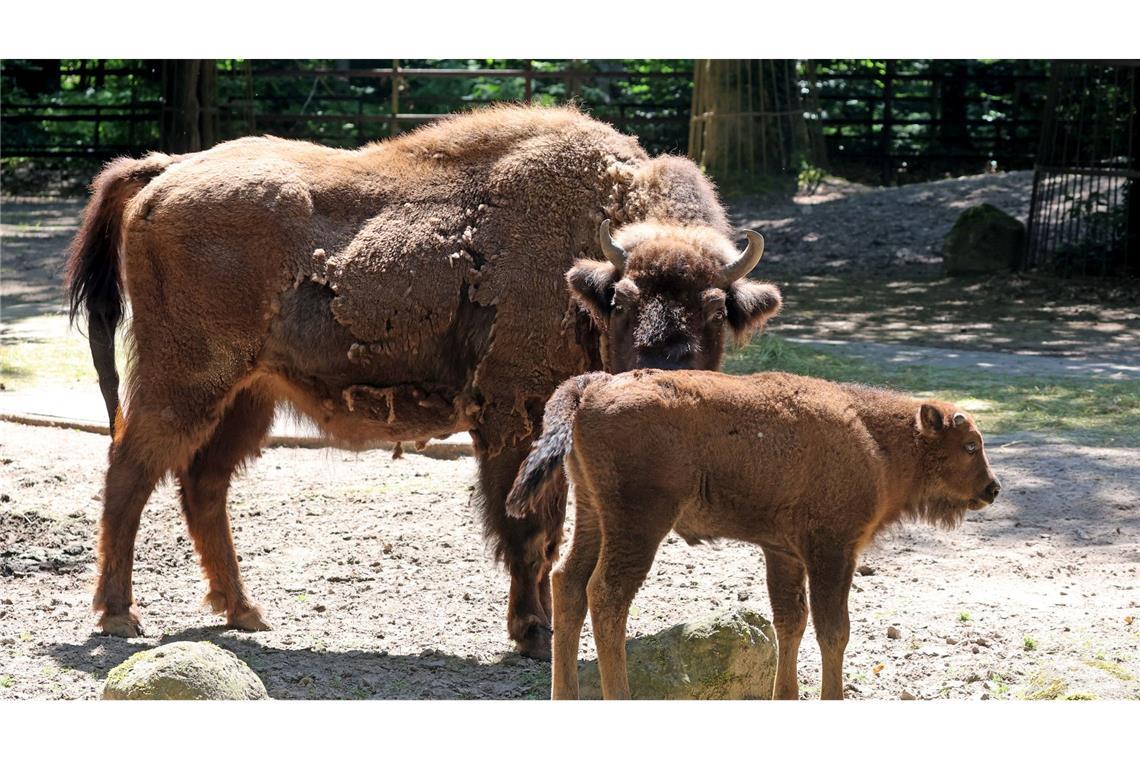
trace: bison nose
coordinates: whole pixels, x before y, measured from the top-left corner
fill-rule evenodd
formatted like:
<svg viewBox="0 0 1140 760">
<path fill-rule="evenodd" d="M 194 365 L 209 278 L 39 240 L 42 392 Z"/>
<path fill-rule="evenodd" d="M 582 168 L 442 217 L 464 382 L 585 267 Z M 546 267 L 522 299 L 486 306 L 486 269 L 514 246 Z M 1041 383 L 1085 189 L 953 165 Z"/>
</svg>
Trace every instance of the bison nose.
<svg viewBox="0 0 1140 760">
<path fill-rule="evenodd" d="M 985 495 L 988 501 L 991 502 L 995 501 L 1001 490 L 1001 484 L 994 478 L 988 485 L 985 490 Z"/>
</svg>

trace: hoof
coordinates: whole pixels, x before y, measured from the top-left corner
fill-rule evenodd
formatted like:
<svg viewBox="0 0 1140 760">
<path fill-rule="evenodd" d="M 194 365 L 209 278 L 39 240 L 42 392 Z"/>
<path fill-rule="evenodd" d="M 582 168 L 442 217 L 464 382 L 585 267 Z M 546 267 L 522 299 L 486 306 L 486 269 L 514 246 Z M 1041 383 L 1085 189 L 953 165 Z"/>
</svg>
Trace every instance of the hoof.
<svg viewBox="0 0 1140 760">
<path fill-rule="evenodd" d="M 538 623 L 532 623 L 527 629 L 526 633 L 522 639 L 516 642 L 516 647 L 521 655 L 538 660 L 551 661 L 551 648 L 552 630 L 549 626 Z"/>
<path fill-rule="evenodd" d="M 142 629 L 138 616 L 133 611 L 126 614 L 114 615 L 104 614 L 98 622 L 103 634 L 123 638 L 133 638 L 142 635 Z"/>
<path fill-rule="evenodd" d="M 228 627 L 245 631 L 253 632 L 270 630 L 270 626 L 264 621 L 261 611 L 256 607 L 228 616 L 227 621 Z"/>
</svg>

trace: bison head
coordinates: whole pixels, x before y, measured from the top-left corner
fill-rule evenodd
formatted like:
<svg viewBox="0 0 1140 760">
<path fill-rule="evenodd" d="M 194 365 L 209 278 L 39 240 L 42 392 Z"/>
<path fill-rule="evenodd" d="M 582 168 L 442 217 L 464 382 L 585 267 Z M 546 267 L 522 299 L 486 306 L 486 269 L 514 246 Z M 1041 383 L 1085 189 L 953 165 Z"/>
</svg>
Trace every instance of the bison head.
<svg viewBox="0 0 1140 760">
<path fill-rule="evenodd" d="M 779 290 L 772 284 L 745 279 L 763 254 L 763 237 L 749 230 L 746 251 L 738 253 L 724 236 L 709 228 L 645 222 L 623 227 L 616 239 L 611 236 L 608 219 L 599 226 L 599 244 L 607 261 L 581 260 L 566 274 L 572 296 L 586 310 L 603 337 L 603 357 L 606 371 L 615 373 L 641 368 L 717 370 L 722 362 L 727 329 L 741 343 L 779 311 L 782 302 Z"/>
<path fill-rule="evenodd" d="M 916 506 L 929 521 L 950 526 L 957 524 L 967 510 L 979 510 L 992 503 L 1002 489 L 988 461 L 981 434 L 973 420 L 967 415 L 948 404 L 932 402 L 922 404 L 916 416 L 915 425 L 924 449 L 922 503 Z"/>
</svg>

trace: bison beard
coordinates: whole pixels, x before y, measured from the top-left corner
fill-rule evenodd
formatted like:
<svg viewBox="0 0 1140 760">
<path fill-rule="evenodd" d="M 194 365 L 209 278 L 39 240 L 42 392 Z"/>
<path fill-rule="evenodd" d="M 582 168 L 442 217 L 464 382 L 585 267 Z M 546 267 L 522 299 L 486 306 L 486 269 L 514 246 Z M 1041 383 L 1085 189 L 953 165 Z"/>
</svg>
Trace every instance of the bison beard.
<svg viewBox="0 0 1140 760">
<path fill-rule="evenodd" d="M 585 370 L 620 370 L 656 361 L 653 351 L 627 341 L 638 329 L 636 316 L 616 318 L 608 298 L 636 291 L 674 316 L 673 328 L 690 340 L 689 366 L 718 367 L 726 330 L 745 337 L 779 310 L 779 293 L 771 284 L 724 280 L 724 268 L 738 257 L 716 192 L 694 164 L 678 157 L 649 158 L 634 140 L 571 109 L 502 107 L 451 118 L 391 140 L 348 151 L 268 137 L 230 141 L 202 153 L 115 161 L 98 178 L 68 265 L 73 312 L 87 309 L 94 358 L 114 431 L 100 534 L 100 576 L 94 603 L 105 631 L 129 636 L 140 632 L 131 587 L 133 548 L 141 512 L 157 480 L 172 472 L 182 484 L 184 512 L 208 582 L 210 603 L 234 626 L 257 630 L 266 624 L 242 585 L 224 503 L 231 475 L 257 452 L 281 401 L 315 421 L 332 442 L 351 448 L 471 432 L 479 462 L 478 495 L 487 539 L 512 576 L 507 630 L 524 653 L 544 657 L 549 649 L 549 572 L 561 539 L 566 486 L 557 483 L 542 514 L 508 521 L 503 502 L 540 423 L 542 405 L 561 381 Z M 125 294 L 131 300 L 134 362 L 120 408 L 112 338 Z M 597 233 L 602 220 L 612 220 L 629 257 L 623 270 L 606 261 Z M 579 292 L 573 271 L 594 271 L 599 292 Z"/>
</svg>

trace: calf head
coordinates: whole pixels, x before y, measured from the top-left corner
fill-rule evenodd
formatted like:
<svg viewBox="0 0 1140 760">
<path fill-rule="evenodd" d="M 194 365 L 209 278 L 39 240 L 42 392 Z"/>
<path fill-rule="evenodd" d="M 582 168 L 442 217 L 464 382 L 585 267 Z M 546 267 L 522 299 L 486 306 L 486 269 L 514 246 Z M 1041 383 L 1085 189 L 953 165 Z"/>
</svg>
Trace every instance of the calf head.
<svg viewBox="0 0 1140 760">
<path fill-rule="evenodd" d="M 607 372 L 616 373 L 640 368 L 717 370 L 723 358 L 725 337 L 729 330 L 740 344 L 779 311 L 782 302 L 779 290 L 770 283 L 751 281 L 745 278 L 762 256 L 764 241 L 758 233 L 747 231 L 748 245 L 740 254 L 724 236 L 710 228 L 648 222 L 625 226 L 616 239 L 611 236 L 608 219 L 599 226 L 599 244 L 607 261 L 581 260 L 566 274 L 571 293 L 580 306 L 588 312 L 603 337 L 603 358 Z"/>
<path fill-rule="evenodd" d="M 933 402 L 922 404 L 916 416 L 916 426 L 925 450 L 923 459 L 924 509 L 928 519 L 949 526 L 957 524 L 967 510 L 979 510 L 992 503 L 1002 489 L 989 463 L 985 452 L 981 433 L 970 416 L 948 404 Z"/>
</svg>

